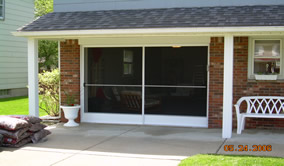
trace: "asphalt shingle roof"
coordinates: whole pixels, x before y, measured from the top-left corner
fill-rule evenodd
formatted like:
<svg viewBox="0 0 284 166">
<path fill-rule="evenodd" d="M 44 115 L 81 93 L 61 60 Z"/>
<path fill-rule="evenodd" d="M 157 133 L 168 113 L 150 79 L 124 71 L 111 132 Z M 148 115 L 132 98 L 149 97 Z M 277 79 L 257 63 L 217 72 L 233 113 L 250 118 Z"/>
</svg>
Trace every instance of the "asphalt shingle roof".
<svg viewBox="0 0 284 166">
<path fill-rule="evenodd" d="M 151 9 L 129 10 L 94 11 L 78 12 L 58 12 L 50 13 L 19 29 L 18 31 L 46 31 L 69 30 L 80 30 L 103 29 L 123 29 L 154 28 L 192 27 L 229 27 L 252 26 L 284 26 L 284 5 L 279 6 L 242 6 L 220 7 L 171 8 L 167 9 Z"/>
</svg>

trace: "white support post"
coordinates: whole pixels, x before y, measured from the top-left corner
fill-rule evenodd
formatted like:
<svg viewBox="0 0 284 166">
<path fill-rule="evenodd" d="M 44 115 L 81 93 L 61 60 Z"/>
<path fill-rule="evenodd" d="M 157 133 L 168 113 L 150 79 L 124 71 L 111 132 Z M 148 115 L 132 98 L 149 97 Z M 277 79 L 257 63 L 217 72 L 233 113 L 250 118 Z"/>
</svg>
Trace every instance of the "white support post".
<svg viewBox="0 0 284 166">
<path fill-rule="evenodd" d="M 226 35 L 224 39 L 224 75 L 223 94 L 223 117 L 222 136 L 224 138 L 231 138 L 232 134 L 232 116 L 233 96 L 233 56 L 234 44 L 234 40 L 233 35 Z"/>
<path fill-rule="evenodd" d="M 58 67 L 59 73 L 61 76 L 61 51 L 60 42 L 62 41 L 58 40 L 57 43 L 58 41 Z M 61 101 L 61 81 L 59 81 L 59 109 L 58 107 L 59 111 L 59 116 L 61 119 L 61 107 L 60 109 Z"/>
<path fill-rule="evenodd" d="M 39 107 L 38 88 L 38 39 L 28 38 L 28 83 L 29 101 L 29 115 L 39 117 Z"/>
<path fill-rule="evenodd" d="M 142 123 L 144 126 L 145 122 L 145 46 L 143 46 L 142 49 Z"/>
</svg>

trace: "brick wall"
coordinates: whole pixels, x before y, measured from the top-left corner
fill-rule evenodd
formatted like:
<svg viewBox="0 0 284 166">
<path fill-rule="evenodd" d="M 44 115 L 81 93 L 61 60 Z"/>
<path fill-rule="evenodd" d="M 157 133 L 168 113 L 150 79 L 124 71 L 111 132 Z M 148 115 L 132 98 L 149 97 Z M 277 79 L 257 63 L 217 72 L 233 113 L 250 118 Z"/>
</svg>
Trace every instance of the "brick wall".
<svg viewBox="0 0 284 166">
<path fill-rule="evenodd" d="M 278 81 L 262 81 L 248 80 L 248 41 L 248 37 L 234 37 L 234 71 L 233 94 L 234 92 L 233 103 L 235 103 L 241 96 L 258 96 L 262 95 L 273 96 L 282 96 L 284 93 L 284 82 Z M 209 128 L 222 128 L 222 100 L 223 84 L 223 80 L 224 46 L 224 39 L 220 38 L 212 37 L 210 45 L 210 62 L 209 103 Z M 284 127 L 284 119 L 275 119 L 247 118 L 246 125 L 247 128 L 260 128 L 279 129 Z M 233 126 L 236 127 L 236 120 L 235 111 L 233 108 Z"/>
<path fill-rule="evenodd" d="M 209 80 L 209 114 L 208 116 L 209 120 L 208 125 L 209 123 L 209 128 L 218 128 L 222 127 L 222 118 L 223 96 L 223 79 L 224 57 L 224 38 L 222 37 L 212 37 L 211 40 L 210 45 L 210 49 Z"/>
<path fill-rule="evenodd" d="M 63 42 L 60 42 L 60 67 L 61 95 L 61 104 L 66 104 L 66 96 L 64 92 L 74 96 L 76 104 L 80 104 L 80 47 L 78 44 L 78 40 L 67 40 Z M 64 113 L 65 112 L 61 111 L 61 121 L 65 122 L 67 121 L 64 117 Z M 80 120 L 80 112 L 76 121 L 79 122 Z"/>
</svg>

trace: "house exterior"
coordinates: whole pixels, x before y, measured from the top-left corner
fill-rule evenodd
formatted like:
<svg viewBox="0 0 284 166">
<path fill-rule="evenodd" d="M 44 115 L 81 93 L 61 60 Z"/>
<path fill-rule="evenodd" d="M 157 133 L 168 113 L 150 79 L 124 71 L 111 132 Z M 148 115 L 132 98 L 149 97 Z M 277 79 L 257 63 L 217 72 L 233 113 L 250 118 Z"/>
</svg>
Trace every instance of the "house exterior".
<svg viewBox="0 0 284 166">
<path fill-rule="evenodd" d="M 27 39 L 14 36 L 10 33 L 19 27 L 26 24 L 30 22 L 34 19 L 34 4 L 33 0 L 22 0 L 24 1 L 16 0 L 17 1 L 9 0 L 1 0 L 0 3 L 0 98 L 15 96 L 28 96 L 28 91 L 27 87 L 28 83 L 27 50 Z"/>
<path fill-rule="evenodd" d="M 37 73 L 37 39 L 43 39 L 60 40 L 61 101 L 63 105 L 67 99 L 66 92 L 75 96 L 77 104 L 82 105 L 78 120 L 83 122 L 104 123 L 158 125 L 222 128 L 223 132 L 222 138 L 231 138 L 232 128 L 236 126 L 236 120 L 233 105 L 241 96 L 282 96 L 284 91 L 284 63 L 283 59 L 284 15 L 284 2 L 279 0 L 265 1 L 266 0 L 234 1 L 219 0 L 203 1 L 184 0 L 174 1 L 157 1 L 153 2 L 149 0 L 127 1 L 118 0 L 112 1 L 70 1 L 54 1 L 54 12 L 42 17 L 30 24 L 19 29 L 14 35 L 28 37 L 30 101 L 30 114 L 38 116 Z M 284 129 L 284 120 L 267 119 L 248 119 L 245 127 L 257 128 Z M 259 80 L 256 75 L 275 76 L 274 81 L 269 78 Z"/>
</svg>

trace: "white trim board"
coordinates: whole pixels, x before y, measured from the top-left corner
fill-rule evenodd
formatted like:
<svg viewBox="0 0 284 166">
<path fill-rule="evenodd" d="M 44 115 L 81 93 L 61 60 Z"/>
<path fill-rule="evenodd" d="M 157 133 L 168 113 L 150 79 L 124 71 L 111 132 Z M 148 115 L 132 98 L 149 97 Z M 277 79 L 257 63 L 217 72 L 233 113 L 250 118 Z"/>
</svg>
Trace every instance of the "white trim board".
<svg viewBox="0 0 284 166">
<path fill-rule="evenodd" d="M 145 120 L 144 124 L 147 125 L 154 125 L 167 126 L 171 126 L 190 127 L 203 127 L 207 128 L 208 126 L 208 118 L 206 117 L 191 116 L 187 116 L 161 115 L 150 115 L 145 114 Z"/>
<path fill-rule="evenodd" d="M 93 123 L 99 123 L 116 124 L 137 124 L 142 125 L 142 118 L 143 120 L 142 114 L 123 114 L 105 113 L 85 113 L 83 114 L 82 115 L 82 122 Z"/>
<path fill-rule="evenodd" d="M 84 111 L 85 103 L 85 98 L 84 94 L 85 94 L 84 84 L 85 78 L 84 79 L 85 73 L 84 74 L 85 70 L 85 65 L 84 60 L 85 50 L 83 46 L 80 46 L 80 106 L 81 104 L 80 112 L 81 118 L 82 116 L 81 120 L 83 120 L 83 117 L 85 113 Z"/>
<path fill-rule="evenodd" d="M 162 36 L 155 37 L 151 36 L 147 37 L 130 37 L 110 38 L 105 37 L 93 38 L 80 38 L 79 40 L 79 44 L 82 45 L 87 46 L 91 46 L 93 45 L 97 47 L 100 46 L 112 45 L 114 46 L 118 44 L 119 42 L 119 45 L 133 46 L 141 46 L 146 44 L 149 45 L 162 47 L 160 46 L 171 46 L 175 45 L 179 46 L 192 45 L 198 46 L 203 45 L 208 45 L 210 42 L 210 37 L 206 36 L 202 36 L 196 37 L 197 36 L 192 37 L 188 36 L 178 36 L 174 37 Z"/>
<path fill-rule="evenodd" d="M 24 37 L 47 38 L 75 38 L 84 37 L 101 36 L 105 35 L 111 37 L 121 35 L 122 37 L 126 35 L 133 36 L 139 36 L 143 35 L 150 36 L 156 36 L 160 35 L 163 36 L 168 35 L 175 36 L 179 35 L 183 36 L 187 35 L 194 36 L 203 36 L 201 35 L 210 36 L 224 36 L 225 34 L 229 34 L 241 36 L 260 35 L 275 35 L 284 34 L 284 26 L 261 26 L 263 27 L 256 26 L 251 27 L 213 27 L 207 28 L 202 27 L 186 28 L 156 28 L 134 29 L 109 29 L 101 30 L 103 29 L 95 30 L 72 30 L 40 31 L 23 31 L 11 32 L 15 36 Z"/>
<path fill-rule="evenodd" d="M 144 117 L 145 119 L 143 124 L 143 115 L 141 114 L 125 114 L 103 113 L 84 113 L 82 117 L 82 122 L 93 123 L 117 124 L 122 124 L 143 125 L 150 125 L 169 126 L 190 127 L 202 127 L 207 128 L 208 126 L 208 118 L 206 117 L 183 116 L 159 115 L 146 115 L 145 113 Z"/>
</svg>

